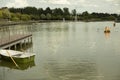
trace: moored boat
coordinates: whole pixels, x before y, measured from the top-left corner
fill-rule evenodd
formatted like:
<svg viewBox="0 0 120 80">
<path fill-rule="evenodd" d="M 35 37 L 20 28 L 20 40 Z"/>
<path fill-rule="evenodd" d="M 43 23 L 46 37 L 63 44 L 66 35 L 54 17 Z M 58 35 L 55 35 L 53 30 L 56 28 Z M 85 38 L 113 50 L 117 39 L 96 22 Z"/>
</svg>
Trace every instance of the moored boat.
<svg viewBox="0 0 120 80">
<path fill-rule="evenodd" d="M 2 59 L 9 61 L 13 61 L 11 60 L 13 59 L 16 63 L 25 63 L 29 62 L 34 61 L 35 55 L 34 53 L 29 53 L 17 51 L 11 50 L 0 50 L 0 54 Z M 11 58 L 12 58 L 12 59 L 11 59 Z"/>
</svg>

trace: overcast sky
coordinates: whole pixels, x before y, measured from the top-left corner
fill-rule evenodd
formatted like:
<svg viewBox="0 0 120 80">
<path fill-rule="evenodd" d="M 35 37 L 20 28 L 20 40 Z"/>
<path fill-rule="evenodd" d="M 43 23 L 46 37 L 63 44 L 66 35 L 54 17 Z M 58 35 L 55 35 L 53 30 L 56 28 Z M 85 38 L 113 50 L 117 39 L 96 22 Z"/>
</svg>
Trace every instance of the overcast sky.
<svg viewBox="0 0 120 80">
<path fill-rule="evenodd" d="M 4 6 L 9 7 L 18 7 L 16 8 L 20 7 L 33 6 L 34 6 L 38 8 L 43 8 L 50 7 L 51 9 L 55 8 L 59 8 L 60 6 L 60 8 L 67 7 L 71 9 L 69 10 L 73 9 L 76 9 L 77 11 L 81 13 L 81 12 L 85 11 L 92 12 L 102 12 L 106 13 L 104 12 L 111 13 L 116 13 L 120 14 L 120 0 L 0 0 L 0 7 L 6 7 Z"/>
</svg>

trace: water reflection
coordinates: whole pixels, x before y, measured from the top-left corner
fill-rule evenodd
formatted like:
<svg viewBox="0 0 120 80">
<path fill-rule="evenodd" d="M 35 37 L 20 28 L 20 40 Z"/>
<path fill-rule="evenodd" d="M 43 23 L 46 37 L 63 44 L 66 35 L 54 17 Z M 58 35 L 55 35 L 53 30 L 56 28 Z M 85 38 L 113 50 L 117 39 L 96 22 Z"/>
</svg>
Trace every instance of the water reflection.
<svg viewBox="0 0 120 80">
<path fill-rule="evenodd" d="M 2 60 L 0 63 L 0 67 L 2 67 L 10 69 L 25 70 L 31 68 L 35 66 L 35 62 L 33 61 L 28 63 L 22 64 L 17 63 L 19 67 L 16 67 L 14 63 L 10 62 L 9 62 Z"/>
<path fill-rule="evenodd" d="M 28 64 L 20 66 L 24 68 L 20 69 L 16 69 L 14 65 L 7 63 L 0 63 L 0 69 L 4 69 L 6 74 L 1 76 L 4 72 L 0 71 L 0 76 L 0 80 L 14 80 L 12 79 L 19 80 L 120 80 L 119 74 L 120 68 L 120 54 L 119 56 L 120 51 L 119 46 L 120 48 L 120 39 L 119 41 L 120 27 L 119 29 L 120 24 L 118 22 L 115 28 L 114 26 L 111 34 L 108 33 L 104 34 L 103 30 L 105 25 L 112 26 L 114 24 L 110 22 L 91 22 L 87 23 L 83 22 L 64 22 L 66 23 L 58 22 L 52 22 L 50 23 L 40 23 L 32 25 L 25 25 L 20 26 L 20 25 L 12 27 L 9 29 L 11 30 L 10 35 L 15 34 L 13 33 L 20 33 L 24 30 L 26 33 L 30 33 L 29 32 L 33 34 L 33 42 L 30 47 L 28 44 L 28 48 L 23 45 L 25 51 L 32 50 L 30 52 L 34 51 L 36 53 L 35 64 L 29 66 Z M 5 77 L 7 79 L 2 79 L 1 77 Z M 1 30 L 0 35 L 2 34 L 3 35 L 2 31 Z M 105 39 L 109 38 L 110 38 L 109 41 Z M 5 34 L 6 36 L 7 34 L 7 30 Z M 11 65 L 13 66 L 8 66 Z M 9 70 L 11 71 L 6 71 Z M 18 28 L 18 32 L 17 31 Z"/>
<path fill-rule="evenodd" d="M 68 24 L 64 25 L 65 26 L 61 26 L 65 23 L 62 24 L 62 23 L 58 25 L 57 23 L 51 23 L 53 24 L 50 23 L 46 24 L 44 23 L 42 27 L 37 26 L 40 28 L 37 28 L 41 31 L 56 32 L 62 32 L 60 31 L 64 32 L 62 31 L 68 31 L 69 29 Z"/>
<path fill-rule="evenodd" d="M 103 33 L 105 34 L 105 38 L 107 39 L 110 38 L 110 33 L 106 32 L 107 33 Z"/>
</svg>

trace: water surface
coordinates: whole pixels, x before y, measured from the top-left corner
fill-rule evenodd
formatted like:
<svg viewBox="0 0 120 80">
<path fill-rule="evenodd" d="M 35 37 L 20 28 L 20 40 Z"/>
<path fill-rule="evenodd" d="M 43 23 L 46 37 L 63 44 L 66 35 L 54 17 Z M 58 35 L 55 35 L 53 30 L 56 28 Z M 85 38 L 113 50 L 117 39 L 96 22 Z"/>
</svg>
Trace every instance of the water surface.
<svg viewBox="0 0 120 80">
<path fill-rule="evenodd" d="M 7 37 L 10 30 L 11 35 L 12 34 L 19 32 L 32 33 L 33 37 L 32 46 L 25 51 L 37 53 L 36 54 L 35 60 L 33 63 L 29 63 L 24 65 L 19 65 L 22 67 L 19 69 L 17 69 L 14 64 L 7 62 L 1 61 L 0 64 L 0 80 L 120 80 L 120 36 L 119 38 L 120 30 L 120 23 L 117 23 L 115 27 L 113 27 L 113 22 L 49 22 L 45 23 L 38 23 L 30 25 L 21 25 L 9 26 L 9 30 L 0 33 L 5 35 L 5 32 Z M 111 29 L 111 33 L 104 34 L 104 28 L 109 25 Z"/>
</svg>

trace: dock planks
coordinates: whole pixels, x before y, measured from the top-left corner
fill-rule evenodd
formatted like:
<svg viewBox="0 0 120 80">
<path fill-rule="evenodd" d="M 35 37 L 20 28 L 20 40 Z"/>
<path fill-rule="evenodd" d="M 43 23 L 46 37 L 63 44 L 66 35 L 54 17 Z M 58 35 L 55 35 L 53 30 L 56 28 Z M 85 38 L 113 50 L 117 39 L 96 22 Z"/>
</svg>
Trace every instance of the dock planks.
<svg viewBox="0 0 120 80">
<path fill-rule="evenodd" d="M 26 38 L 32 37 L 32 34 L 28 34 L 20 35 L 22 34 L 17 34 L 6 38 L 0 39 L 0 48 L 6 48 L 10 46 L 11 45 L 13 45 L 19 43 L 23 40 L 28 39 Z"/>
</svg>

